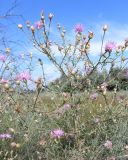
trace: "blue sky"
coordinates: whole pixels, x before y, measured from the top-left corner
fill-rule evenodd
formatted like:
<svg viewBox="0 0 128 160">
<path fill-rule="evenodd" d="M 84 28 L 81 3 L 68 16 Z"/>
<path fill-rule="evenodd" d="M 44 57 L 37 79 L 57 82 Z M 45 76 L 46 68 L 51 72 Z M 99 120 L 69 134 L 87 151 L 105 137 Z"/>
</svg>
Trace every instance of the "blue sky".
<svg viewBox="0 0 128 160">
<path fill-rule="evenodd" d="M 50 12 L 54 14 L 53 27 L 53 32 L 57 35 L 55 28 L 58 22 L 64 26 L 65 26 L 68 33 L 68 37 L 72 39 L 73 39 L 73 28 L 76 23 L 82 23 L 85 27 L 85 31 L 92 30 L 95 34 L 95 38 L 92 45 L 91 52 L 94 56 L 98 53 L 100 48 L 102 31 L 102 27 L 105 23 L 109 25 L 109 32 L 107 33 L 106 40 L 112 40 L 117 42 L 118 43 L 122 43 L 123 40 L 127 37 L 128 37 L 128 23 L 127 18 L 128 0 L 74 0 L 19 0 L 17 4 L 18 4 L 13 13 L 22 15 L 26 19 L 24 20 L 29 20 L 33 23 L 34 23 L 40 19 L 40 14 L 43 9 L 47 17 Z M 9 27 L 7 27 L 7 31 L 6 31 L 10 38 L 14 38 L 15 39 L 20 40 L 24 39 L 22 34 L 21 34 L 17 28 L 17 24 L 19 23 L 23 23 L 23 22 L 20 18 L 16 18 L 12 21 L 15 22 Z M 0 0 L 0 13 L 3 13 L 10 8 L 11 4 L 14 0 Z M 57 75 L 53 70 L 53 66 L 45 59 L 47 71 L 51 75 L 51 79 Z M 27 44 L 28 49 L 32 50 L 31 45 Z M 40 74 L 39 68 L 38 70 L 38 74 Z M 18 48 L 20 50 L 21 50 L 19 46 Z M 36 52 L 35 50 L 32 51 Z"/>
<path fill-rule="evenodd" d="M 23 15 L 26 19 L 30 19 L 31 21 L 35 21 L 39 18 L 40 12 L 43 9 L 45 11 L 46 15 L 50 12 L 54 13 L 55 17 L 55 21 L 57 22 L 57 21 L 66 25 L 71 28 L 75 23 L 79 22 L 87 24 L 96 22 L 107 21 L 113 21 L 125 24 L 127 20 L 127 11 L 128 1 L 126 0 L 19 0 L 18 3 L 18 7 L 16 8 L 16 12 Z M 5 10 L 10 7 L 12 0 L 1 0 L 1 8 L 0 10 Z"/>
</svg>

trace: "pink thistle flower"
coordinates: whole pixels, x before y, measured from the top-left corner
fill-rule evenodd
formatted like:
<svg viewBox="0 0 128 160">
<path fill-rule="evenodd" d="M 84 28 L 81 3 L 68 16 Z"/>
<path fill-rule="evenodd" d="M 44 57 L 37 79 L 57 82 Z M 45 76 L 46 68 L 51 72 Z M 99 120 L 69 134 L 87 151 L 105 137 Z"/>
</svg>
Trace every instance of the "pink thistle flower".
<svg viewBox="0 0 128 160">
<path fill-rule="evenodd" d="M 108 149 L 112 149 L 112 142 L 108 140 L 104 143 L 104 147 Z"/>
<path fill-rule="evenodd" d="M 111 53 L 113 49 L 117 48 L 116 47 L 116 44 L 113 42 L 110 41 L 106 43 L 105 47 L 105 51 Z"/>
<path fill-rule="evenodd" d="M 2 133 L 4 134 L 0 134 L 0 139 L 9 139 L 13 137 L 11 135 L 7 133 Z"/>
<path fill-rule="evenodd" d="M 50 134 L 52 138 L 60 138 L 64 136 L 64 131 L 60 129 L 56 129 L 52 131 L 51 132 Z"/>
<path fill-rule="evenodd" d="M 0 61 L 5 62 L 7 58 L 5 55 L 0 55 Z"/>
<path fill-rule="evenodd" d="M 112 157 L 108 157 L 107 160 L 116 160 L 116 159 L 113 155 Z"/>
<path fill-rule="evenodd" d="M 31 79 L 31 75 L 26 71 L 24 71 L 22 72 L 16 76 L 16 80 L 18 80 L 22 81 L 26 80 L 26 81 Z"/>
<path fill-rule="evenodd" d="M 92 93 L 90 96 L 91 101 L 92 100 L 96 100 L 98 96 L 98 93 Z"/>
<path fill-rule="evenodd" d="M 63 108 L 65 109 L 63 110 L 67 110 L 71 108 L 70 104 L 64 104 Z"/>
<path fill-rule="evenodd" d="M 8 80 L 2 78 L 1 83 L 5 84 L 8 83 Z"/>
<path fill-rule="evenodd" d="M 82 33 L 84 30 L 84 26 L 81 24 L 76 24 L 75 27 L 75 32 L 80 33 Z"/>
<path fill-rule="evenodd" d="M 40 29 L 43 27 L 43 23 L 40 19 L 40 21 L 37 21 L 35 24 L 35 28 L 39 30 Z"/>
</svg>

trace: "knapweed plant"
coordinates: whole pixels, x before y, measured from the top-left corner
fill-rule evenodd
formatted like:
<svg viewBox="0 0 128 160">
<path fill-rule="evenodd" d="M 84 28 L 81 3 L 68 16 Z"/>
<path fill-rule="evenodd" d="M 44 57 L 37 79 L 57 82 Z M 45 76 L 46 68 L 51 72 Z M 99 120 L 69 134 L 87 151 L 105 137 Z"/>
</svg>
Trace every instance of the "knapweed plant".
<svg viewBox="0 0 128 160">
<path fill-rule="evenodd" d="M 102 29 L 103 33 L 101 43 L 101 48 L 96 59 L 90 54 L 91 46 L 96 34 L 91 31 L 87 32 L 82 24 L 76 24 L 74 28 L 74 39 L 69 39 L 65 28 L 58 24 L 57 25 L 59 40 L 53 33 L 52 23 L 54 16 L 51 12 L 46 18 L 43 11 L 39 20 L 33 24 L 27 20 L 26 25 L 18 24 L 18 27 L 23 33 L 39 54 L 40 56 L 36 58 L 35 53 L 23 53 L 17 56 L 12 53 L 12 49 L 8 47 L 4 49 L 0 50 L 0 89 L 1 91 L 0 102 L 0 160 L 104 160 L 128 159 L 128 119 L 127 121 L 128 111 L 127 82 L 128 81 L 127 56 L 128 38 L 124 41 L 123 45 L 117 44 L 111 40 L 104 44 L 105 36 L 108 31 L 108 26 L 104 25 Z M 49 83 L 46 76 L 46 69 L 44 66 L 45 61 L 42 57 L 42 54 L 49 61 L 49 65 L 54 65 L 61 76 L 54 81 Z M 36 65 L 40 66 L 40 70 L 43 73 L 38 77 L 34 71 Z"/>
</svg>

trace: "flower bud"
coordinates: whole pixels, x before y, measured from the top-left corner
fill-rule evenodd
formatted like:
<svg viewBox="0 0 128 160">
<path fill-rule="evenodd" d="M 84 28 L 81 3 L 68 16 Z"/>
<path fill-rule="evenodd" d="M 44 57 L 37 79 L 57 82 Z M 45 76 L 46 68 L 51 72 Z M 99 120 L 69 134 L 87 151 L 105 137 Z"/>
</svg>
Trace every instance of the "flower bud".
<svg viewBox="0 0 128 160">
<path fill-rule="evenodd" d="M 13 133 L 16 131 L 12 128 L 9 128 L 9 131 Z"/>
<path fill-rule="evenodd" d="M 16 147 L 17 144 L 14 142 L 13 141 L 10 145 L 12 146 L 10 147 Z"/>
<path fill-rule="evenodd" d="M 90 47 L 90 43 L 88 42 L 86 42 L 86 49 L 89 49 Z"/>
<path fill-rule="evenodd" d="M 11 49 L 10 48 L 6 48 L 6 53 L 10 53 Z"/>
<path fill-rule="evenodd" d="M 29 55 L 31 59 L 33 56 L 32 52 L 31 51 Z"/>
<path fill-rule="evenodd" d="M 18 79 L 16 82 L 17 85 L 20 85 L 20 81 Z"/>
<path fill-rule="evenodd" d="M 89 31 L 89 33 L 88 38 L 91 39 L 92 39 L 94 35 L 93 32 Z"/>
<path fill-rule="evenodd" d="M 103 27 L 103 31 L 106 32 L 108 30 L 108 26 L 105 24 Z"/>
<path fill-rule="evenodd" d="M 79 41 L 81 40 L 81 35 L 79 34 L 76 35 L 76 40 Z"/>
<path fill-rule="evenodd" d="M 63 31 L 61 34 L 62 39 L 63 38 L 64 38 L 65 35 Z"/>
<path fill-rule="evenodd" d="M 9 92 L 13 92 L 15 91 L 11 88 L 10 87 Z"/>
<path fill-rule="evenodd" d="M 127 48 L 128 46 L 128 38 L 126 39 L 125 40 L 125 48 Z"/>
<path fill-rule="evenodd" d="M 61 53 L 61 51 L 63 48 L 59 46 L 58 45 L 58 49 Z"/>
<path fill-rule="evenodd" d="M 121 51 L 124 52 L 125 51 L 125 47 L 123 46 L 122 45 Z"/>
<path fill-rule="evenodd" d="M 83 35 L 83 40 L 87 39 L 86 38 L 86 35 Z"/>
<path fill-rule="evenodd" d="M 33 34 L 35 30 L 34 26 L 31 26 L 31 30 Z"/>
<path fill-rule="evenodd" d="M 44 11 L 42 11 L 41 14 L 41 20 L 44 21 L 45 20 Z"/>
<path fill-rule="evenodd" d="M 114 92 L 116 95 L 117 91 L 117 88 L 114 88 Z"/>
<path fill-rule="evenodd" d="M 57 28 L 60 30 L 61 27 L 59 23 L 57 26 Z"/>
<path fill-rule="evenodd" d="M 4 87 L 7 91 L 9 88 L 9 84 L 7 82 L 4 86 Z"/>
<path fill-rule="evenodd" d="M 122 57 L 121 60 L 123 62 L 127 59 L 124 57 Z"/>
<path fill-rule="evenodd" d="M 103 95 L 106 95 L 107 91 L 106 89 L 107 88 L 103 89 Z"/>
<path fill-rule="evenodd" d="M 22 24 L 18 24 L 18 28 L 21 29 L 23 28 Z"/>
<path fill-rule="evenodd" d="M 28 20 L 26 23 L 27 28 L 29 29 L 30 27 L 30 22 Z"/>
<path fill-rule="evenodd" d="M 49 14 L 49 18 L 51 21 L 54 15 L 51 13 Z"/>
<path fill-rule="evenodd" d="M 18 142 L 16 145 L 16 148 L 20 148 L 20 144 Z"/>
</svg>

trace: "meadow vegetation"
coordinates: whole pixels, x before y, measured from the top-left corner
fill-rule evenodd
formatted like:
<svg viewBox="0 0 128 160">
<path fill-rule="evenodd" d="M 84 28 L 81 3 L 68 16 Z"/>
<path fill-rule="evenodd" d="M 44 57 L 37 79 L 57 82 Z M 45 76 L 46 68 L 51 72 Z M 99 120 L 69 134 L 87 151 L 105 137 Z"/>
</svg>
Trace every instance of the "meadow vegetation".
<svg viewBox="0 0 128 160">
<path fill-rule="evenodd" d="M 50 36 L 51 30 L 51 26 L 54 16 L 51 12 L 47 17 L 42 11 L 40 20 L 34 24 L 28 21 L 24 24 L 18 24 L 17 30 L 23 33 L 38 51 L 41 55 L 45 55 L 49 61 L 49 63 L 54 65 L 60 73 L 60 78 L 59 78 L 52 82 L 48 83 L 45 74 L 44 60 L 40 58 L 36 58 L 33 53 L 21 54 L 17 59 L 12 53 L 11 48 L 6 47 L 0 51 L 0 117 L 0 160 L 123 160 L 128 159 L 128 101 L 127 84 L 128 80 L 127 55 L 128 39 L 124 40 L 124 43 L 121 45 L 111 41 L 104 44 L 105 36 L 109 30 L 107 25 L 104 25 L 102 29 L 103 32 L 100 50 L 96 62 L 90 53 L 91 43 L 94 37 L 94 33 L 92 31 L 84 32 L 84 26 L 81 24 L 76 24 L 74 28 L 74 41 L 70 42 L 67 38 L 66 34 L 66 29 L 57 23 L 57 27 L 60 37 L 59 43 L 55 41 L 54 37 Z M 42 71 L 42 76 L 38 77 L 32 74 L 37 63 Z M 56 48 L 56 52 L 55 54 L 52 47 Z"/>
</svg>

